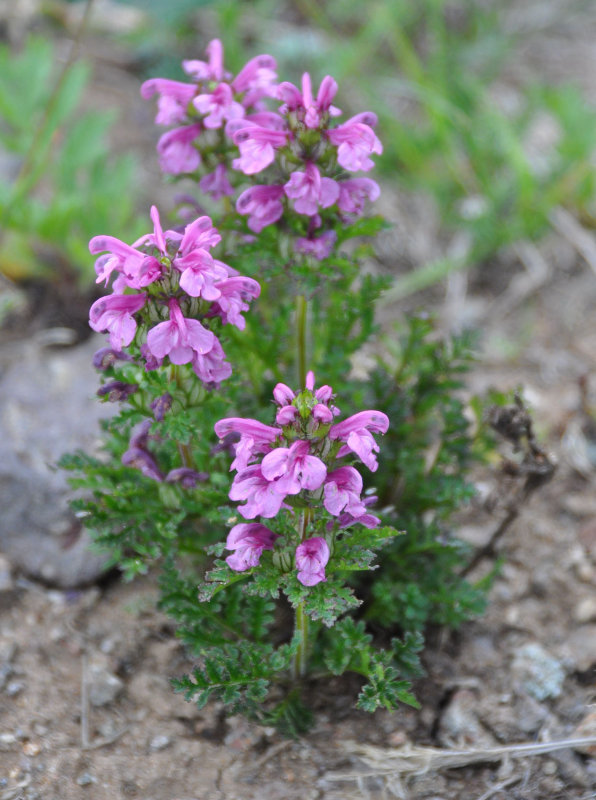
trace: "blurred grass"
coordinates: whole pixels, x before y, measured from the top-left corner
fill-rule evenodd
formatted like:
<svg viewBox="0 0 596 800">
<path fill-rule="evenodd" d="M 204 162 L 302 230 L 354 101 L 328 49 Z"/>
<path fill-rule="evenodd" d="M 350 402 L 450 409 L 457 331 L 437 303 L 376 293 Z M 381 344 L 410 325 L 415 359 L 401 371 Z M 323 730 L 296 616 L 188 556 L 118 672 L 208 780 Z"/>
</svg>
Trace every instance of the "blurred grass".
<svg viewBox="0 0 596 800">
<path fill-rule="evenodd" d="M 402 297 L 443 279 L 449 272 L 489 263 L 501 249 L 521 240 L 538 241 L 548 229 L 552 208 L 565 206 L 587 226 L 596 226 L 594 203 L 595 181 L 593 155 L 596 127 L 596 113 L 572 86 L 550 87 L 520 73 L 511 82 L 511 67 L 521 40 L 504 17 L 512 3 L 483 0 L 373 0 L 364 6 L 346 0 L 275 2 L 271 0 L 119 0 L 120 5 L 136 6 L 144 12 L 147 24 L 119 37 L 141 66 L 139 77 L 154 75 L 184 79 L 180 64 L 182 57 L 202 57 L 207 41 L 217 35 L 224 42 L 226 66 L 234 72 L 258 52 L 270 52 L 278 59 L 280 76 L 296 82 L 305 69 L 317 80 L 330 73 L 340 82 L 339 105 L 348 113 L 370 108 L 380 117 L 378 130 L 385 148 L 375 173 L 385 186 L 430 197 L 441 221 L 436 251 L 443 245 L 444 256 L 398 276 L 391 296 Z M 52 143 L 62 140 L 61 156 L 38 159 L 40 171 L 30 176 L 35 184 L 48 182 L 55 188 L 42 203 L 35 191 L 27 208 L 0 186 L 0 204 L 19 243 L 11 243 L 11 254 L 31 247 L 27 236 L 58 244 L 74 264 L 86 258 L 81 248 L 90 234 L 104 229 L 123 236 L 132 216 L 126 184 L 132 168 L 124 161 L 109 170 L 111 181 L 99 164 L 111 160 L 105 143 L 106 117 L 88 116 L 67 132 L 84 80 L 84 67 L 78 65 L 64 91 L 65 112 L 47 132 Z M 0 116 L 0 143 L 6 152 L 23 156 L 32 120 L 48 95 L 51 57 L 39 41 L 31 52 L 12 64 L 0 53 Z M 19 112 L 17 99 L 29 85 L 27 114 Z M 540 143 L 541 130 L 551 131 L 549 141 Z M 84 209 L 75 223 L 72 213 Z"/>
</svg>

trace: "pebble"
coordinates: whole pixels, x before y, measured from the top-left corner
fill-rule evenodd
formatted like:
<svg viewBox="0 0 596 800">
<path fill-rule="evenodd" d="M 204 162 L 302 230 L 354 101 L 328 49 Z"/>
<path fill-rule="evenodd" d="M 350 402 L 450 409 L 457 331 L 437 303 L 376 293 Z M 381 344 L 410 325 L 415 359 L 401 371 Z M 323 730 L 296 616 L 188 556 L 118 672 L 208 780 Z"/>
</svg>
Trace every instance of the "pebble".
<svg viewBox="0 0 596 800">
<path fill-rule="evenodd" d="M 512 673 L 525 691 L 537 700 L 559 697 L 562 691 L 565 674 L 562 664 L 553 656 L 546 651 L 539 643 L 528 643 L 520 648 L 515 654 L 512 665 Z"/>
<path fill-rule="evenodd" d="M 160 751 L 166 748 L 170 745 L 171 741 L 169 737 L 165 735 L 157 735 L 152 738 L 149 746 L 151 751 Z"/>
<path fill-rule="evenodd" d="M 573 615 L 575 621 L 581 624 L 596 620 L 596 597 L 592 596 L 584 598 L 578 602 L 574 610 Z"/>
<path fill-rule="evenodd" d="M 572 738 L 588 738 L 593 737 L 596 739 L 596 711 L 591 711 L 582 719 L 573 732 Z M 582 754 L 596 757 L 596 742 L 595 740 L 594 744 L 576 747 L 575 749 Z"/>
<path fill-rule="evenodd" d="M 88 696 L 90 704 L 96 707 L 101 707 L 113 702 L 123 689 L 124 684 L 117 676 L 110 672 L 105 664 L 100 661 L 89 663 L 87 680 L 88 682 Z"/>
<path fill-rule="evenodd" d="M 25 742 L 23 745 L 23 753 L 28 757 L 32 757 L 37 756 L 41 752 L 42 748 L 40 744 L 36 742 Z"/>
<path fill-rule="evenodd" d="M 596 623 L 591 623 L 580 626 L 571 632 L 562 650 L 572 665 L 574 669 L 580 672 L 584 672 L 590 669 L 596 662 Z"/>
<path fill-rule="evenodd" d="M 21 693 L 25 687 L 21 681 L 11 681 L 6 685 L 5 693 L 10 697 L 14 697 Z"/>
<path fill-rule="evenodd" d="M 87 786 L 96 783 L 97 779 L 91 774 L 87 772 L 82 772 L 76 779 L 76 783 L 80 786 Z"/>
<path fill-rule="evenodd" d="M 476 712 L 478 705 L 478 697 L 476 693 L 468 689 L 461 689 L 455 692 L 442 714 L 439 726 L 439 740 L 442 745 L 448 747 L 490 747 L 495 745 L 495 740 L 485 729 L 478 717 Z"/>
<path fill-rule="evenodd" d="M 12 572 L 10 563 L 4 556 L 0 554 L 0 592 L 11 592 L 15 587 L 12 576 Z"/>
</svg>

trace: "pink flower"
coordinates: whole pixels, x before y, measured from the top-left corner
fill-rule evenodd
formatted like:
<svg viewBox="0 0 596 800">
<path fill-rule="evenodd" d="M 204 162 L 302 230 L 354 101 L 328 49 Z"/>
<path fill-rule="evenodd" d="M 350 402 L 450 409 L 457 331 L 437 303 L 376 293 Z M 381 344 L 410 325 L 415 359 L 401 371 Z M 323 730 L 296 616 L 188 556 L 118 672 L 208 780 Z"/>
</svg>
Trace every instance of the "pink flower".
<svg viewBox="0 0 596 800">
<path fill-rule="evenodd" d="M 213 312 L 221 317 L 223 324 L 232 324 L 244 331 L 246 323 L 240 312 L 249 310 L 249 302 L 260 295 L 260 286 L 258 282 L 248 277 L 240 276 L 227 278 L 227 279 L 217 283 L 216 288 L 219 293 L 219 297 L 212 307 Z"/>
<path fill-rule="evenodd" d="M 258 565 L 263 549 L 271 550 L 278 535 L 260 523 L 241 523 L 231 528 L 226 541 L 226 549 L 236 551 L 225 559 L 231 570 L 242 572 Z"/>
<path fill-rule="evenodd" d="M 159 359 L 167 355 L 173 364 L 183 364 L 191 362 L 196 354 L 203 355 L 209 352 L 214 346 L 216 338 L 212 332 L 204 328 L 198 320 L 184 318 L 177 301 L 172 298 L 168 303 L 170 314 L 170 320 L 158 324 L 149 331 L 147 337 L 147 346 L 152 355 Z"/>
<path fill-rule="evenodd" d="M 181 271 L 180 286 L 190 297 L 201 297 L 208 301 L 218 300 L 221 296 L 221 291 L 214 285 L 219 281 L 225 280 L 228 276 L 227 270 L 216 262 L 206 249 L 196 247 L 185 256 L 174 261 L 175 267 Z"/>
<path fill-rule="evenodd" d="M 275 490 L 274 485 L 261 474 L 261 466 L 257 464 L 245 468 L 236 475 L 229 493 L 230 499 L 237 501 L 246 500 L 245 505 L 237 507 L 239 512 L 246 520 L 260 516 L 267 518 L 275 517 L 279 511 L 283 503 L 284 496 Z"/>
<path fill-rule="evenodd" d="M 201 216 L 185 227 L 184 232 L 180 240 L 178 253 L 180 257 L 184 257 L 196 249 L 207 249 L 215 246 L 221 241 L 221 237 L 216 229 L 213 227 L 211 219 L 207 216 Z"/>
<path fill-rule="evenodd" d="M 317 213 L 319 204 L 325 208 L 335 203 L 339 195 L 339 188 L 337 183 L 329 178 L 321 178 L 318 168 L 310 162 L 305 166 L 305 172 L 293 172 L 289 180 L 284 186 L 284 191 L 288 197 L 294 199 L 294 207 L 297 212 L 311 216 Z"/>
<path fill-rule="evenodd" d="M 194 172 L 202 162 L 199 152 L 193 145 L 201 130 L 200 125 L 196 124 L 176 128 L 162 135 L 159 140 L 157 146 L 160 167 L 163 172 L 170 174 L 180 174 Z"/>
<path fill-rule="evenodd" d="M 320 488 L 324 481 L 327 473 L 325 464 L 317 457 L 309 454 L 310 447 L 307 441 L 300 440 L 293 443 L 289 448 L 281 447 L 275 449 L 263 457 L 261 468 L 262 474 L 268 481 L 274 481 L 274 489 L 283 496 L 297 494 L 303 489 L 312 491 Z"/>
<path fill-rule="evenodd" d="M 286 82 L 281 83 L 278 88 L 277 97 L 284 102 L 286 110 L 299 112 L 300 117 L 308 129 L 315 129 L 321 126 L 326 119 L 327 115 L 334 116 L 341 114 L 340 110 L 330 104 L 337 91 L 337 84 L 331 76 L 326 76 L 321 83 L 316 100 L 313 99 L 311 80 L 309 73 L 304 73 L 302 77 L 302 93 L 293 84 Z"/>
<path fill-rule="evenodd" d="M 223 65 L 223 47 L 220 40 L 216 39 L 210 41 L 206 48 L 206 52 L 209 59 L 208 63 L 198 60 L 187 60 L 183 61 L 182 65 L 185 72 L 198 81 L 220 81 L 226 76 Z"/>
<path fill-rule="evenodd" d="M 296 395 L 290 387 L 282 383 L 278 383 L 273 390 L 273 395 L 276 403 L 281 406 L 288 405 L 294 400 Z"/>
<path fill-rule="evenodd" d="M 371 471 L 377 471 L 378 465 L 375 454 L 380 449 L 370 431 L 384 434 L 387 430 L 389 425 L 388 417 L 382 412 L 372 410 L 360 412 L 331 427 L 329 434 L 330 439 L 346 442 L 337 453 L 338 459 L 350 452 L 354 452 Z"/>
<path fill-rule="evenodd" d="M 313 586 L 321 582 L 326 581 L 325 572 L 325 567 L 329 561 L 330 553 L 329 547 L 325 539 L 321 537 L 313 537 L 300 544 L 296 549 L 296 567 L 298 571 L 297 578 L 304 586 Z"/>
<path fill-rule="evenodd" d="M 141 95 L 144 99 L 148 99 L 156 93 L 160 95 L 158 102 L 158 113 L 155 119 L 156 124 L 164 125 L 177 124 L 186 120 L 188 105 L 194 96 L 197 88 L 192 84 L 159 78 L 153 78 L 143 83 L 141 87 Z"/>
<path fill-rule="evenodd" d="M 242 101 L 244 107 L 249 107 L 264 96 L 273 96 L 275 91 L 274 84 L 276 77 L 276 62 L 272 56 L 263 54 L 252 59 L 245 65 L 232 82 L 231 86 L 236 93 L 246 93 Z"/>
<path fill-rule="evenodd" d="M 232 374 L 232 368 L 229 362 L 225 361 L 225 354 L 218 339 L 215 337 L 212 349 L 207 353 L 203 355 L 197 352 L 195 352 L 192 362 L 192 368 L 201 381 L 207 384 L 213 384 L 218 385 Z"/>
<path fill-rule="evenodd" d="M 286 144 L 287 136 L 285 132 L 262 127 L 252 124 L 241 128 L 233 134 L 233 141 L 240 149 L 240 158 L 234 160 L 232 165 L 236 169 L 240 170 L 247 175 L 255 174 L 263 170 L 274 161 L 276 149 Z"/>
<path fill-rule="evenodd" d="M 281 434 L 280 429 L 265 425 L 255 419 L 227 418 L 218 421 L 214 427 L 216 435 L 221 439 L 233 433 L 240 434 L 240 440 L 235 446 L 235 458 L 229 470 L 244 470 L 255 454 L 268 452 L 272 449 L 272 445 Z"/>
<path fill-rule="evenodd" d="M 222 83 L 211 93 L 201 94 L 194 98 L 192 102 L 195 108 L 201 113 L 207 115 L 203 120 L 203 125 L 209 129 L 221 128 L 225 120 L 241 118 L 245 115 L 244 107 L 233 99 L 233 95 L 231 87 L 227 83 Z"/>
<path fill-rule="evenodd" d="M 110 346 L 115 350 L 119 351 L 124 347 L 130 344 L 134 338 L 137 328 L 137 324 L 133 316 L 137 312 L 145 305 L 146 299 L 145 294 L 126 295 L 114 294 L 97 300 L 91 305 L 89 323 L 90 327 L 97 332 L 108 331 L 110 335 Z"/>
<path fill-rule="evenodd" d="M 363 213 L 365 201 L 367 199 L 372 202 L 378 199 L 380 193 L 380 189 L 377 183 L 371 179 L 367 178 L 355 178 L 339 182 L 339 197 L 337 201 L 338 208 L 345 213 L 359 216 Z"/>
<path fill-rule="evenodd" d="M 333 249 L 337 236 L 336 231 L 329 230 L 317 237 L 312 237 L 308 238 L 302 237 L 297 238 L 295 242 L 295 248 L 296 252 L 311 256 L 320 261 L 329 257 Z"/>
<path fill-rule="evenodd" d="M 219 200 L 221 197 L 231 195 L 235 192 L 227 177 L 226 168 L 224 164 L 219 164 L 213 173 L 210 173 L 201 178 L 199 185 L 201 191 L 212 196 L 214 200 Z"/>
<path fill-rule="evenodd" d="M 360 496 L 363 488 L 362 478 L 357 470 L 350 466 L 343 466 L 328 474 L 324 486 L 324 506 L 331 515 L 338 516 L 344 510 L 355 517 L 365 514 L 366 510 Z"/>
<path fill-rule="evenodd" d="M 270 186 L 258 185 L 249 188 L 240 194 L 236 203 L 236 209 L 239 214 L 249 214 L 248 227 L 257 234 L 265 227 L 277 221 L 283 215 L 283 206 L 281 199 L 285 193 L 283 187 L 275 185 Z"/>
<path fill-rule="evenodd" d="M 338 148 L 337 158 L 340 165 L 351 172 L 359 170 L 368 171 L 374 167 L 374 163 L 369 156 L 373 153 L 381 154 L 383 150 L 381 143 L 370 126 L 376 124 L 376 116 L 370 112 L 365 112 L 356 116 L 334 129 L 327 132 L 328 140 Z"/>
</svg>

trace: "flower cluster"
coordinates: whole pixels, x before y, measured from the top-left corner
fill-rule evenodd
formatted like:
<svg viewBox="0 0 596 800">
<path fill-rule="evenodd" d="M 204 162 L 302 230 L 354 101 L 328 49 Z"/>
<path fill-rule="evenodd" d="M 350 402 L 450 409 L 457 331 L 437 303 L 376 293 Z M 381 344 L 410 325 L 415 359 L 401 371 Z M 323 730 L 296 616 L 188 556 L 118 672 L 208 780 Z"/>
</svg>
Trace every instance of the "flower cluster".
<svg viewBox="0 0 596 800">
<path fill-rule="evenodd" d="M 215 432 L 222 439 L 234 433 L 239 436 L 231 469 L 237 471 L 229 495 L 230 499 L 245 502 L 237 508 L 244 519 L 273 518 L 283 509 L 323 507 L 342 529 L 357 522 L 371 528 L 379 524 L 379 519 L 367 512 L 367 501 L 362 499 L 363 481 L 356 467 L 340 462 L 345 456 L 356 455 L 372 472 L 377 469 L 376 453 L 380 450 L 372 433 L 386 433 L 389 418 L 381 412 L 371 410 L 358 413 L 341 422 L 333 423 L 340 410 L 333 404 L 333 390 L 327 384 L 316 389 L 313 372 L 308 372 L 305 390 L 296 394 L 285 384 L 277 384 L 273 393 L 277 408 L 275 426 L 268 426 L 254 419 L 226 418 L 216 423 Z M 241 571 L 256 565 L 264 549 L 272 549 L 277 535 L 260 523 L 236 525 L 229 534 L 226 546 L 235 553 L 226 560 L 232 569 Z M 329 547 L 325 537 L 317 536 L 300 541 L 295 551 L 295 561 L 299 580 L 305 585 L 313 585 L 325 579 L 324 568 L 329 558 Z"/>
<path fill-rule="evenodd" d="M 251 278 L 239 276 L 234 269 L 213 257 L 210 251 L 221 239 L 208 216 L 200 216 L 182 230 L 163 230 L 156 207 L 151 208 L 153 231 L 130 245 L 110 236 L 95 236 L 88 245 L 91 252 L 100 255 L 96 262 L 97 283 L 112 280 L 112 293 L 95 301 L 90 310 L 90 326 L 97 332 L 109 332 L 110 353 L 122 358 L 121 351 L 135 341 L 147 369 L 156 369 L 167 358 L 172 365 L 191 364 L 194 372 L 205 384 L 218 384 L 232 373 L 217 335 L 209 327 L 210 320 L 219 318 L 223 324 L 231 324 L 241 329 L 246 325 L 241 313 L 249 309 L 248 303 L 260 293 L 259 284 Z"/>
<path fill-rule="evenodd" d="M 376 182 L 367 177 L 352 177 L 350 173 L 370 170 L 374 165 L 370 155 L 382 153 L 382 146 L 374 130 L 378 118 L 371 112 L 360 113 L 338 125 L 331 124 L 342 112 L 332 104 L 338 87 L 331 75 L 324 77 L 315 98 L 309 73 L 303 74 L 301 89 L 288 82 L 276 83 L 275 62 L 271 56 L 261 55 L 251 60 L 234 79 L 224 68 L 221 42 L 213 40 L 207 48 L 209 62 L 187 61 L 182 65 L 194 84 L 154 78 L 144 83 L 141 91 L 144 98 L 159 95 L 156 123 L 164 125 L 180 125 L 161 136 L 157 146 L 162 170 L 175 174 L 203 174 L 200 189 L 216 198 L 234 193 L 234 186 L 258 175 L 236 200 L 236 212 L 248 217 L 247 226 L 255 233 L 276 222 L 289 212 L 301 219 L 304 236 L 296 236 L 294 250 L 320 260 L 330 255 L 337 235 L 331 230 L 315 234 L 323 225 L 323 215 L 346 222 L 362 215 L 366 200 L 375 201 L 381 193 Z M 277 110 L 267 110 L 265 100 L 278 101 Z"/>
</svg>

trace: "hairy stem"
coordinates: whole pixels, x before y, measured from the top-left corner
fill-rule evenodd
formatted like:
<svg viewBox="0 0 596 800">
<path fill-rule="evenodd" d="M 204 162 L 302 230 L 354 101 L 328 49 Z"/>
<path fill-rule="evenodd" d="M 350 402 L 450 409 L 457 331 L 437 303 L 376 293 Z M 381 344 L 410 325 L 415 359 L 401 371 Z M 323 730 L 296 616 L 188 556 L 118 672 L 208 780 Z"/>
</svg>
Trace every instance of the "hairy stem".
<svg viewBox="0 0 596 800">
<path fill-rule="evenodd" d="M 298 386 L 304 387 L 306 379 L 306 359 L 307 315 L 308 305 L 305 295 L 298 295 L 296 299 L 296 322 L 297 346 Z"/>
<path fill-rule="evenodd" d="M 307 674 L 308 652 L 308 627 L 309 619 L 304 608 L 304 601 L 296 608 L 295 623 L 295 629 L 301 633 L 301 640 L 294 658 L 292 674 L 293 678 L 302 678 Z"/>
</svg>

